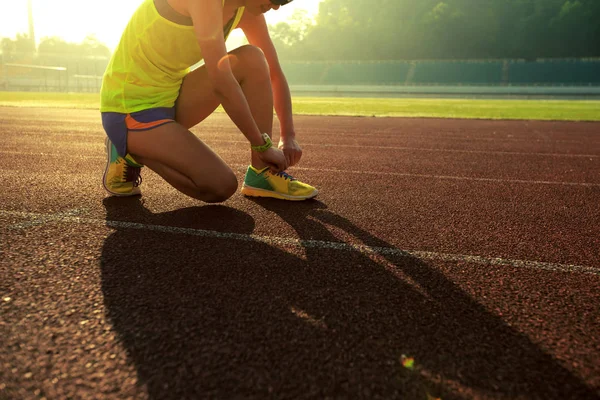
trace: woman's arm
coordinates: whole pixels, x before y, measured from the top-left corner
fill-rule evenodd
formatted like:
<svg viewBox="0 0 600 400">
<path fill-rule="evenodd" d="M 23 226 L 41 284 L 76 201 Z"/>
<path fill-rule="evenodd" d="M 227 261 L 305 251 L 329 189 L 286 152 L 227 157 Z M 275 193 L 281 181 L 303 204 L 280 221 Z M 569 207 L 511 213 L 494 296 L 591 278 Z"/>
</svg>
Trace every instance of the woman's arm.
<svg viewBox="0 0 600 400">
<path fill-rule="evenodd" d="M 212 83 L 214 92 L 221 102 L 224 109 L 236 125 L 247 138 L 252 145 L 260 145 L 264 142 L 259 129 L 252 116 L 249 106 L 241 88 L 233 74 L 226 48 L 222 25 L 223 11 L 221 0 L 187 0 L 188 11 L 192 19 L 195 31 L 204 59 L 208 75 Z"/>
<path fill-rule="evenodd" d="M 203 55 L 205 66 L 215 94 L 219 99 L 224 109 L 234 123 L 249 141 L 252 146 L 259 146 L 265 143 L 260 131 L 253 117 L 247 100 L 239 84 L 232 71 L 224 39 L 222 22 L 223 18 L 223 8 L 221 0 L 188 0 L 186 4 L 189 14 L 192 19 L 196 36 Z M 287 166 L 283 155 L 271 150 L 258 154 L 262 161 L 276 171 L 285 170 Z"/>
<path fill-rule="evenodd" d="M 281 135 L 279 147 L 282 148 L 286 156 L 289 166 L 296 164 L 300 159 L 302 155 L 302 151 L 296 140 L 296 134 L 293 119 L 291 96 L 287 80 L 281 67 L 275 47 L 269 34 L 268 29 L 264 15 L 253 15 L 245 12 L 239 24 L 247 38 L 249 43 L 258 47 L 262 50 L 269 66 L 273 91 L 275 111 L 280 122 L 280 127 Z"/>
</svg>

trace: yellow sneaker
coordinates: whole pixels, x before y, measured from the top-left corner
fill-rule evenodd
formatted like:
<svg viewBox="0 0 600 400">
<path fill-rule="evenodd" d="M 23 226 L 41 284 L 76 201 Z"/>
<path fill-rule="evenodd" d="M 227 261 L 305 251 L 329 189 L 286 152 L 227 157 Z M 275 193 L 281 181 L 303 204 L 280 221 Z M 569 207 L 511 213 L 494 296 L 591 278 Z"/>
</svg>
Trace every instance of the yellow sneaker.
<svg viewBox="0 0 600 400">
<path fill-rule="evenodd" d="M 132 196 L 142 194 L 139 186 L 141 182 L 140 170 L 143 165 L 139 164 L 129 155 L 124 158 L 119 156 L 115 147 L 107 137 L 105 143 L 107 155 L 107 162 L 103 178 L 103 184 L 105 189 L 110 195 L 117 196 Z"/>
<path fill-rule="evenodd" d="M 312 198 L 318 194 L 318 190 L 313 186 L 303 183 L 284 172 L 275 174 L 270 171 L 268 167 L 259 171 L 250 165 L 247 170 L 241 191 L 245 196 L 260 197 L 269 197 L 287 200 L 304 200 Z"/>
</svg>

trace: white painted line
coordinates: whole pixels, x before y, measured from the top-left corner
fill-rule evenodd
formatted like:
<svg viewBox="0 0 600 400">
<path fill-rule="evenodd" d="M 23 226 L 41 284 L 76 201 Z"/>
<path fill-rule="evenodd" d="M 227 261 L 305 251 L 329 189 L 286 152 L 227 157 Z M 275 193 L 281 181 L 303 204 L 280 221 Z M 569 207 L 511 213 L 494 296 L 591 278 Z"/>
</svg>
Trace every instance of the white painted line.
<svg viewBox="0 0 600 400">
<path fill-rule="evenodd" d="M 28 156 L 56 157 L 66 158 L 85 159 L 106 159 L 106 156 L 94 156 L 74 154 L 73 153 L 65 154 L 54 153 L 36 152 L 13 151 L 9 150 L 1 150 L 0 154 L 23 155 Z"/>
<path fill-rule="evenodd" d="M 357 145 L 322 144 L 313 144 L 309 143 L 302 146 L 335 147 L 362 148 L 368 148 L 386 150 L 403 150 L 412 151 L 435 152 L 462 153 L 473 154 L 485 154 L 506 155 L 529 156 L 565 157 L 597 158 L 599 159 L 600 155 L 577 154 L 559 153 L 541 153 L 535 152 L 531 153 L 527 152 L 498 151 L 478 150 L 445 149 L 411 147 L 389 146 Z"/>
<path fill-rule="evenodd" d="M 346 133 L 337 131 L 329 132 L 320 131 L 317 136 L 334 136 L 340 138 L 353 138 L 386 139 L 429 139 L 434 141 L 439 140 L 468 141 L 483 141 L 500 143 L 507 142 L 538 143 L 544 143 L 549 144 L 557 143 L 582 144 L 588 144 L 582 140 L 566 139 L 554 139 L 532 138 L 520 137 L 522 138 L 510 137 L 491 137 L 469 136 L 456 136 L 450 133 L 446 134 L 433 134 L 425 132 L 421 134 L 415 133 L 408 134 L 401 132 L 395 134 L 383 131 L 372 131 L 361 133 Z"/>
<path fill-rule="evenodd" d="M 302 147 L 350 148 L 363 149 L 394 150 L 445 153 L 478 154 L 508 155 L 513 156 L 531 156 L 559 158 L 563 157 L 570 158 L 587 158 L 591 159 L 600 158 L 600 155 L 590 154 L 549 153 L 529 152 L 498 151 L 488 150 L 474 150 L 452 149 L 443 149 L 401 146 L 386 146 L 364 145 L 331 144 L 321 143 L 312 143 L 302 143 Z M 201 138 L 206 144 L 215 143 L 240 144 L 247 144 L 247 141 L 241 140 L 211 139 Z M 100 148 L 101 143 L 95 144 L 90 143 L 89 146 L 94 146 Z M 84 148 L 86 144 L 80 144 Z"/>
<path fill-rule="evenodd" d="M 587 187 L 600 187 L 600 183 L 570 182 L 550 181 L 528 180 L 509 179 L 489 178 L 454 176 L 423 174 L 417 174 L 393 172 L 357 171 L 359 170 L 343 170 L 320 168 L 315 168 L 293 167 L 293 169 L 312 171 L 319 171 L 339 173 L 354 174 L 383 175 L 387 176 L 408 177 L 449 180 L 460 180 L 486 182 L 509 183 L 529 184 L 550 185 L 580 186 Z"/>
<path fill-rule="evenodd" d="M 31 221 L 13 224 L 8 226 L 9 229 L 13 229 L 20 230 L 42 225 L 43 225 L 49 222 L 54 222 L 58 220 L 64 219 L 66 217 L 72 217 L 80 214 L 86 210 L 82 209 L 74 209 L 72 210 L 68 210 L 64 212 L 52 214 L 40 214 L 36 217 L 28 217 L 32 219 Z"/>
<path fill-rule="evenodd" d="M 479 182 L 513 183 L 520 184 L 553 185 L 579 187 L 600 187 L 600 183 L 572 182 L 530 180 L 491 178 L 441 175 L 405 173 L 398 172 L 347 170 L 340 169 L 297 167 L 292 167 L 291 174 L 295 170 L 348 174 L 386 176 L 446 180 L 453 180 Z M 67 155 L 52 153 L 22 152 L 15 151 L 0 151 L 0 154 L 28 155 L 67 158 L 90 159 L 100 159 L 105 160 L 106 156 L 99 156 Z M 230 163 L 229 166 L 233 168 L 243 169 L 247 168 L 247 164 Z M 36 175 L 68 176 L 73 174 L 60 173 L 44 174 L 35 172 Z M 6 171 L 0 171 L 0 176 L 6 175 Z"/>
<path fill-rule="evenodd" d="M 386 146 L 364 145 L 330 144 L 309 143 L 302 143 L 302 147 L 339 147 L 365 149 L 395 150 L 410 151 L 434 152 L 453 153 L 480 154 L 508 155 L 525 156 L 567 157 L 574 158 L 600 158 L 600 155 L 588 154 L 551 153 L 527 152 L 498 151 L 486 150 L 473 150 L 451 149 L 443 149 L 399 146 Z M 231 143 L 248 143 L 244 141 L 217 139 L 205 139 L 204 141 L 208 143 L 212 142 Z"/>
<path fill-rule="evenodd" d="M 417 258 L 423 260 L 463 262 L 482 265 L 502 266 L 559 272 L 582 273 L 600 276 L 600 267 L 595 267 L 534 261 L 507 259 L 503 258 L 421 251 L 403 250 L 398 248 L 369 246 L 348 243 L 313 240 L 304 240 L 289 238 L 213 231 L 207 230 L 148 224 L 68 216 L 58 216 L 54 214 L 47 214 L 0 210 L 0 215 L 17 216 L 24 218 L 46 218 L 53 221 L 64 223 L 74 223 L 113 227 L 119 229 L 131 229 L 152 231 L 173 234 L 181 234 L 218 239 L 233 240 L 251 242 L 258 242 L 285 247 L 328 249 L 386 256 Z"/>
<path fill-rule="evenodd" d="M 420 139 L 466 141 L 471 142 L 475 141 L 494 142 L 498 143 L 507 142 L 538 143 L 554 144 L 556 143 L 575 144 L 592 146 L 598 144 L 594 143 L 589 143 L 579 140 L 555 139 L 512 138 L 508 137 L 485 137 L 440 135 L 436 136 L 429 134 L 419 135 L 398 133 L 392 134 L 381 132 L 350 133 L 330 132 L 321 132 L 317 135 L 322 136 L 333 136 L 341 138 L 397 139 L 401 140 L 408 139 Z M 105 135 L 102 131 L 90 133 L 88 129 L 73 128 L 73 125 L 65 124 L 52 127 L 68 130 L 68 132 L 59 132 L 53 131 L 47 132 L 43 132 L 44 136 L 71 137 L 79 137 L 96 138 L 100 140 L 104 140 Z M 203 140 L 220 140 L 241 143 L 245 142 L 234 139 L 216 139 L 201 130 L 194 132 Z M 39 137 L 41 131 L 38 129 L 30 131 L 20 132 L 14 136 L 32 136 Z M 221 138 L 226 135 L 230 135 L 233 137 L 239 137 L 239 132 L 231 131 L 217 134 Z M 38 121 L 33 124 L 37 128 L 39 123 Z"/>
</svg>

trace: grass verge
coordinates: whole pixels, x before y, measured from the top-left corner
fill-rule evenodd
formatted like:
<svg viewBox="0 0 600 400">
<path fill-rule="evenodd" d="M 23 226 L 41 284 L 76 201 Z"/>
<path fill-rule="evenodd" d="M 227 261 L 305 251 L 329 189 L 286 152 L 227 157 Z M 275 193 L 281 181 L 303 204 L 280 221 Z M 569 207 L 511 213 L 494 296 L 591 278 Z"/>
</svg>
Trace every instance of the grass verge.
<svg viewBox="0 0 600 400">
<path fill-rule="evenodd" d="M 574 100 L 512 100 L 458 99 L 354 98 L 294 97 L 294 114 L 311 115 L 332 115 L 382 117 L 424 117 L 447 118 L 489 119 L 552 120 L 579 121 L 600 121 L 600 101 Z M 0 92 L 0 106 L 84 109 L 99 109 L 99 95 L 95 93 L 60 93 Z"/>
</svg>

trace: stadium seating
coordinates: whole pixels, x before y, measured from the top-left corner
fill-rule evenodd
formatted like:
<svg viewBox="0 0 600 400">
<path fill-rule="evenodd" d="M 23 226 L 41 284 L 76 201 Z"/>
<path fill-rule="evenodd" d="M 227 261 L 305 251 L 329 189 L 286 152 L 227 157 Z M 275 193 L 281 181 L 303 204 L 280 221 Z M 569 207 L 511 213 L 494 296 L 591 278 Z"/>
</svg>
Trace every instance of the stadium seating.
<svg viewBox="0 0 600 400">
<path fill-rule="evenodd" d="M 353 84 L 366 85 L 383 85 L 403 83 L 406 79 L 407 74 L 410 67 L 410 63 L 386 62 L 379 62 L 367 63 L 356 62 L 352 63 L 344 63 L 330 64 L 325 74 L 323 81 L 324 84 L 343 85 Z"/>
<path fill-rule="evenodd" d="M 303 84 L 308 85 L 312 84 L 327 85 L 376 85 L 403 84 L 405 80 L 411 64 L 407 62 L 347 62 L 329 63 L 325 62 L 303 63 L 298 63 L 290 62 L 281 64 L 290 84 Z"/>
<path fill-rule="evenodd" d="M 452 86 L 556 86 L 573 87 L 600 86 L 600 59 L 549 59 L 532 61 L 516 60 L 479 60 L 377 61 L 320 61 L 310 62 L 292 61 L 282 62 L 282 67 L 291 86 L 323 86 L 324 88 L 353 86 L 370 87 L 376 92 L 378 87 L 386 87 L 386 90 L 394 90 L 393 86 Z M 98 92 L 100 88 L 102 75 L 109 59 L 89 57 L 70 57 L 45 55 L 33 56 L 25 57 L 0 57 L 0 86 L 1 90 L 83 91 Z"/>
<path fill-rule="evenodd" d="M 291 63 L 282 63 L 282 67 L 286 75 L 289 84 L 296 85 L 317 85 L 321 84 L 327 67 L 327 63 L 317 62 L 293 62 Z"/>
<path fill-rule="evenodd" d="M 291 85 L 444 85 L 448 86 L 491 85 L 540 85 L 577 86 L 600 85 L 600 60 L 556 60 L 528 62 L 524 61 L 459 61 L 418 61 L 412 62 L 402 61 L 362 62 L 285 62 L 281 64 Z"/>
<path fill-rule="evenodd" d="M 426 61 L 417 63 L 413 80 L 412 82 L 418 84 L 468 85 L 496 85 L 502 83 L 502 67 L 503 63 L 501 61 L 483 62 L 455 61 Z"/>
<path fill-rule="evenodd" d="M 549 60 L 547 61 L 536 61 L 532 62 L 518 61 L 511 61 L 509 64 L 509 76 L 508 80 L 510 84 L 521 85 L 542 84 L 547 85 L 551 84 L 566 85 L 600 85 L 600 61 L 572 60 Z"/>
</svg>

